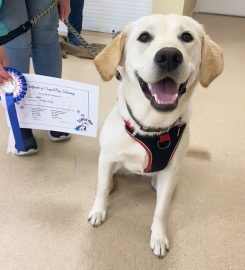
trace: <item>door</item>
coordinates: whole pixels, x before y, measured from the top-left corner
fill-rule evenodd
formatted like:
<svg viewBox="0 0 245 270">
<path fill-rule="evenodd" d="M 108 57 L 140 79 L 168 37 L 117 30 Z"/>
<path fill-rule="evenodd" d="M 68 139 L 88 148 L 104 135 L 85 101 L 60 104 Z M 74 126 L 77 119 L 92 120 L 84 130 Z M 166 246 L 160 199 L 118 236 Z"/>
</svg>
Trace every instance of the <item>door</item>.
<svg viewBox="0 0 245 270">
<path fill-rule="evenodd" d="M 121 31 L 129 22 L 133 21 L 142 16 L 146 15 L 150 15 L 152 12 L 152 0 L 91 0 L 85 0 L 83 15 L 84 20 L 83 23 L 83 29 L 88 30 L 106 32 L 114 32 Z"/>
</svg>

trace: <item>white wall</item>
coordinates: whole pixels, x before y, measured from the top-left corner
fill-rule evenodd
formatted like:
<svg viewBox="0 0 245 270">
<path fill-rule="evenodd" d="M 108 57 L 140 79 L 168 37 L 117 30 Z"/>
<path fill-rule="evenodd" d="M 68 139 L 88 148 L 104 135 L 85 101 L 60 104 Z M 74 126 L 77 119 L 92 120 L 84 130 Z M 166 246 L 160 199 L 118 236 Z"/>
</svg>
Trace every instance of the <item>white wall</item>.
<svg viewBox="0 0 245 270">
<path fill-rule="evenodd" d="M 180 16 L 183 12 L 185 0 L 154 0 L 152 1 L 153 7 L 153 13 L 169 14 L 170 13 L 180 14 Z"/>
<path fill-rule="evenodd" d="M 220 14 L 230 15 L 241 16 L 245 16 L 245 0 L 197 0 L 196 11 L 199 12 L 211 13 Z"/>
</svg>

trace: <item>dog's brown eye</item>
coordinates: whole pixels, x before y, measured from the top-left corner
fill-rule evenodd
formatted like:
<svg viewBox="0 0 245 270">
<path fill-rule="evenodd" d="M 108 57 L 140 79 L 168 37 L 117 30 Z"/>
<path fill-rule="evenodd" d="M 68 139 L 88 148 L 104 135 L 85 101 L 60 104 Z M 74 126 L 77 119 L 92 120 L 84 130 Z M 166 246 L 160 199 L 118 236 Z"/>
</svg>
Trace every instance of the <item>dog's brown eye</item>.
<svg viewBox="0 0 245 270">
<path fill-rule="evenodd" d="M 182 41 L 187 42 L 187 43 L 192 41 L 193 40 L 193 36 L 188 32 L 184 32 L 181 37 Z"/>
<path fill-rule="evenodd" d="M 146 43 L 151 41 L 152 40 L 152 36 L 147 32 L 144 32 L 138 37 L 138 41 L 143 42 L 141 43 Z"/>
</svg>

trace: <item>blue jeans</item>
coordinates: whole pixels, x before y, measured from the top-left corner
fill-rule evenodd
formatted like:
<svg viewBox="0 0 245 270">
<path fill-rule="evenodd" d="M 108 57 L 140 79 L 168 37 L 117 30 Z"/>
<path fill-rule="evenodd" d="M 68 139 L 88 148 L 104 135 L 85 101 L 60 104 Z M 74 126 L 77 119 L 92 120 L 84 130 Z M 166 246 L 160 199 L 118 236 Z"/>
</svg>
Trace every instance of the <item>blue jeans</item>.
<svg viewBox="0 0 245 270">
<path fill-rule="evenodd" d="M 84 0 L 70 0 L 71 8 L 71 12 L 68 19 L 69 22 L 78 33 L 80 34 L 82 29 L 83 14 Z M 75 45 L 81 45 L 81 42 L 77 39 L 69 32 L 68 33 L 68 40 Z"/>
<path fill-rule="evenodd" d="M 58 40 L 58 10 L 55 9 L 28 32 L 22 35 L 5 45 L 6 52 L 10 63 L 10 66 L 18 70 L 23 73 L 29 73 L 30 61 L 30 55 L 32 57 L 35 73 L 41 75 L 56 77 L 60 78 L 62 70 L 62 60 L 60 46 Z M 0 21 L 7 29 L 9 31 L 13 30 L 21 24 L 37 15 L 40 11 L 48 7 L 52 0 L 5 0 L 0 10 Z"/>
<path fill-rule="evenodd" d="M 8 57 L 10 66 L 23 73 L 29 73 L 30 63 L 30 57 L 32 57 L 33 66 L 36 74 L 61 78 L 62 70 L 62 59 L 60 46 L 58 40 L 58 23 L 59 21 L 58 10 L 57 8 L 40 21 L 31 30 L 24 34 L 23 34 L 5 45 L 6 52 Z M 5 0 L 0 10 L 0 21 L 5 27 L 9 31 L 13 30 L 21 24 L 34 17 L 41 11 L 48 7 L 51 4 L 52 0 Z M 33 137 L 31 129 L 21 129 L 23 139 L 29 139 Z M 36 143 L 34 139 L 31 139 L 30 144 L 25 142 L 27 150 L 31 148 L 37 148 Z"/>
</svg>

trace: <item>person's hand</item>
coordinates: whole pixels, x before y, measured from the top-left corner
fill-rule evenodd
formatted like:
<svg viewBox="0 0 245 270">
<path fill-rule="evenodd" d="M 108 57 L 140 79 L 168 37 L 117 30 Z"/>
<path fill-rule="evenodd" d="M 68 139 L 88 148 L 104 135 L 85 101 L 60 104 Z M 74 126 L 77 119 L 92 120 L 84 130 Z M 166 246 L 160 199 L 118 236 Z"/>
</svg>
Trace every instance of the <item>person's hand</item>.
<svg viewBox="0 0 245 270">
<path fill-rule="evenodd" d="M 8 66 L 8 59 L 3 46 L 0 46 L 0 84 L 7 80 L 11 79 L 11 77 L 4 69 L 5 66 Z"/>
<path fill-rule="evenodd" d="M 67 20 L 71 10 L 70 9 L 70 0 L 58 0 L 58 4 L 59 16 L 60 20 L 64 21 Z"/>
</svg>

